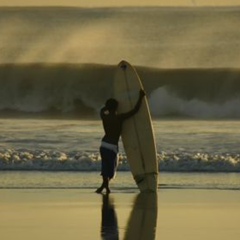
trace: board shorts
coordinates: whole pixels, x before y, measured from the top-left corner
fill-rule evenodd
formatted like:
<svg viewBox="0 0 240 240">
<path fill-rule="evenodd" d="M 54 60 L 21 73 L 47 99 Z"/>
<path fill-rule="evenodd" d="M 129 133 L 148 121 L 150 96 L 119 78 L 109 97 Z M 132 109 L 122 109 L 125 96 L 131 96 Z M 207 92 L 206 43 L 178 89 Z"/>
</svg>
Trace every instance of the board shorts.
<svg viewBox="0 0 240 240">
<path fill-rule="evenodd" d="M 115 177 L 118 164 L 118 146 L 104 142 L 102 142 L 100 147 L 101 163 L 101 175 L 104 177 L 111 179 Z"/>
</svg>

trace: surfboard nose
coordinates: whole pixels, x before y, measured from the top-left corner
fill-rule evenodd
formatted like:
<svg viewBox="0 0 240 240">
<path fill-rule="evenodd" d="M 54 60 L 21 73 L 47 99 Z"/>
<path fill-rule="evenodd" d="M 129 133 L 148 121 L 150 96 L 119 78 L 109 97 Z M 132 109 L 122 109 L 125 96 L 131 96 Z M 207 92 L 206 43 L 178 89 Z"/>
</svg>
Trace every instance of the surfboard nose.
<svg viewBox="0 0 240 240">
<path fill-rule="evenodd" d="M 127 62 L 123 60 L 119 63 L 119 67 L 124 70 L 128 69 L 127 68 Z"/>
</svg>

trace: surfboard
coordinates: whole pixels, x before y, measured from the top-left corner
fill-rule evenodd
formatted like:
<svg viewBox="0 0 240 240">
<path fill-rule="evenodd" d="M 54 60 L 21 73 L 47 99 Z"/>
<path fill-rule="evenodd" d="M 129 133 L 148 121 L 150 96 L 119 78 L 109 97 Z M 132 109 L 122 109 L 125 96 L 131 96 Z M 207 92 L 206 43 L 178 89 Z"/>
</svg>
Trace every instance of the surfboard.
<svg viewBox="0 0 240 240">
<path fill-rule="evenodd" d="M 158 165 L 156 155 L 156 149 L 151 118 L 147 98 L 144 96 L 139 112 L 132 117 L 126 120 L 123 124 L 122 132 L 121 136 L 123 144 L 133 177 L 137 185 L 141 192 L 151 191 L 155 192 L 157 191 L 158 177 Z M 134 67 L 129 63 L 125 61 L 121 61 L 118 65 L 114 80 L 114 97 L 119 102 L 118 113 L 122 113 L 127 112 L 134 108 L 139 96 L 139 90 L 144 88 L 143 87 L 142 83 Z"/>
</svg>

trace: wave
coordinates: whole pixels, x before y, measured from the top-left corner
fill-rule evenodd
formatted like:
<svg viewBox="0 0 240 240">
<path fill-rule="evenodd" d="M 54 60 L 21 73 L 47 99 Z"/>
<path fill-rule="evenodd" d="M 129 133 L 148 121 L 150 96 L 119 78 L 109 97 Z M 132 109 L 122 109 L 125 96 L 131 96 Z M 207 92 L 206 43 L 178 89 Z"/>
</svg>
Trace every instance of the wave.
<svg viewBox="0 0 240 240">
<path fill-rule="evenodd" d="M 99 153 L 93 152 L 81 152 L 75 151 L 69 152 L 53 151 L 20 149 L 5 149 L 0 151 L 0 170 L 33 170 L 56 171 L 100 171 L 101 163 Z M 236 153 L 211 154 L 207 153 L 177 152 L 160 152 L 157 156 L 160 171 L 181 172 L 240 172 L 240 155 Z M 130 170 L 126 156 L 121 154 L 119 157 L 119 162 L 118 171 L 128 171 Z"/>
<path fill-rule="evenodd" d="M 14 114 L 19 116 L 24 115 L 56 116 L 58 117 L 62 116 L 93 117 L 97 117 L 99 110 L 107 98 L 112 97 L 113 93 L 112 87 L 116 66 L 111 65 L 91 64 L 51 64 L 36 63 L 32 64 L 0 64 L 0 112 L 2 116 Z M 161 69 L 136 66 L 138 72 L 142 80 L 149 99 L 150 107 L 153 117 L 163 117 L 176 116 L 200 118 L 240 118 L 240 112 L 239 106 L 240 100 L 240 69 Z"/>
<path fill-rule="evenodd" d="M 159 7 L 113 8 L 36 7 L 0 7 L 0 43 L 1 47 L 0 64 L 0 116 L 81 117 L 97 117 L 99 109 L 108 97 L 112 96 L 112 80 L 114 76 L 115 66 L 122 58 L 128 60 L 137 66 L 146 66 L 137 68 L 142 79 L 147 92 L 153 117 L 225 118 L 240 118 L 239 102 L 240 96 L 239 44 L 240 34 L 238 30 L 240 21 L 239 7 L 215 8 L 163 8 Z"/>
<path fill-rule="evenodd" d="M 64 115 L 71 114 L 75 114 L 83 117 L 87 115 L 93 115 L 103 102 L 104 97 L 110 96 L 110 90 L 109 85 L 111 82 L 114 69 L 108 66 L 92 65 L 57 64 L 25 64 L 21 65 L 7 64 L 0 66 L 0 83 L 2 87 L 0 91 L 0 110 L 6 113 L 12 112 L 19 113 L 41 113 L 51 115 L 60 114 Z"/>
</svg>

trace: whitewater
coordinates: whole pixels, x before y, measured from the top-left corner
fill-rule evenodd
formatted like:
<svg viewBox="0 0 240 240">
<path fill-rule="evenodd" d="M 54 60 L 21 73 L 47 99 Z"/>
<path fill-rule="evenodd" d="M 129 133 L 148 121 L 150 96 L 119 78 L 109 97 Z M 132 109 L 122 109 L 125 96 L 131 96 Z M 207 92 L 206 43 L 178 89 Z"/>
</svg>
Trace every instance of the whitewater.
<svg viewBox="0 0 240 240">
<path fill-rule="evenodd" d="M 99 147 L 103 132 L 100 120 L 90 120 L 22 119 L 1 119 L 0 156 L 0 166 L 1 170 L 21 170 L 70 171 L 99 171 L 101 166 L 99 151 Z M 240 125 L 239 121 L 228 121 L 178 120 L 155 120 L 153 123 L 156 138 L 159 166 L 159 171 L 190 172 L 240 172 L 239 138 L 240 130 Z M 118 171 L 129 171 L 129 166 L 121 142 L 120 144 L 119 164 Z"/>
</svg>

